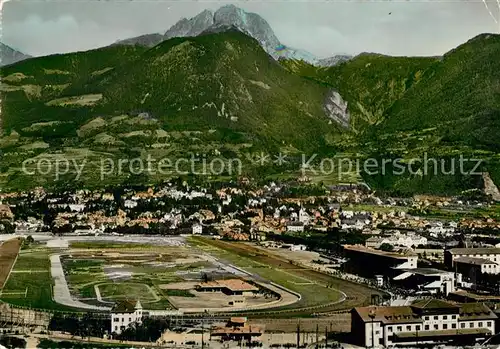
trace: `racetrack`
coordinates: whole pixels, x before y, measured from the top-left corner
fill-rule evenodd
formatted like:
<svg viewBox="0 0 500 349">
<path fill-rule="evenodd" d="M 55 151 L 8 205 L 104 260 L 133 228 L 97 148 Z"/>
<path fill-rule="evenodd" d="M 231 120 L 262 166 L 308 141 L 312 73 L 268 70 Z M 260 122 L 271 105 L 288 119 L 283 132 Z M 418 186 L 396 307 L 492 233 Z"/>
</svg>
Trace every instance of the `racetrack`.
<svg viewBox="0 0 500 349">
<path fill-rule="evenodd" d="M 110 310 L 110 307 L 95 306 L 78 301 L 73 299 L 70 293 L 69 286 L 68 286 L 60 258 L 60 255 L 50 255 L 51 269 L 51 273 L 54 283 L 53 291 L 53 295 L 54 301 L 60 304 L 76 308 L 92 310 L 105 311 Z"/>
<path fill-rule="evenodd" d="M 193 237 L 191 242 L 205 252 L 210 253 L 241 268 L 270 282 L 274 282 L 302 295 L 301 301 L 291 306 L 253 314 L 260 316 L 270 316 L 272 311 L 276 316 L 299 316 L 317 313 L 328 313 L 349 310 L 355 307 L 370 304 L 372 294 L 382 295 L 382 292 L 364 285 L 345 280 L 317 271 L 306 268 L 294 262 L 281 257 L 248 243 L 238 242 L 230 242 L 199 237 Z M 336 292 L 336 298 L 332 292 Z"/>
</svg>

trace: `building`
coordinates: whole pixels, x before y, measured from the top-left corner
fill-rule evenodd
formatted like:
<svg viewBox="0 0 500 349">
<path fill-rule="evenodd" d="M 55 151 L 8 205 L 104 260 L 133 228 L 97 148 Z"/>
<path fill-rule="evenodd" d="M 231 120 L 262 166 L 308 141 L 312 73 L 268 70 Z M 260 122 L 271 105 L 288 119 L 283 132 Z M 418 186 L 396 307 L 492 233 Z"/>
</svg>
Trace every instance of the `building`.
<svg viewBox="0 0 500 349">
<path fill-rule="evenodd" d="M 115 304 L 111 311 L 111 333 L 115 333 L 119 334 L 128 327 L 132 324 L 137 323 L 141 323 L 143 316 L 143 309 L 141 304 L 139 300 L 135 301 L 125 300 L 119 302 Z"/>
<path fill-rule="evenodd" d="M 304 225 L 308 225 L 311 219 L 310 215 L 307 212 L 304 208 L 301 208 L 299 212 L 298 218 L 299 222 L 303 223 Z"/>
<path fill-rule="evenodd" d="M 288 224 L 287 225 L 287 231 L 292 232 L 303 232 L 305 228 L 304 224 L 301 222 L 297 222 L 295 221 Z"/>
<path fill-rule="evenodd" d="M 414 345 L 427 343 L 437 345 L 442 343 L 455 342 L 463 345 L 483 340 L 494 334 L 497 317 L 493 311 L 483 304 L 477 303 L 456 304 L 436 299 L 420 300 L 410 306 L 384 307 L 374 307 L 376 306 L 354 308 L 351 312 L 351 332 L 358 345 L 366 347 L 387 347 L 393 345 Z"/>
<path fill-rule="evenodd" d="M 447 295 L 451 292 L 455 292 L 455 276 L 454 272 L 441 270 L 433 268 L 416 268 L 414 269 L 406 269 L 400 274 L 393 278 L 393 284 L 409 289 L 417 290 L 423 293 L 432 294 L 440 294 Z"/>
<path fill-rule="evenodd" d="M 262 336 L 264 333 L 264 326 L 260 325 L 251 325 L 247 323 L 247 317 L 232 317 L 225 326 L 217 326 L 212 328 L 210 336 L 212 340 L 213 337 L 220 338 L 221 341 L 244 341 L 250 343 L 256 341 L 261 341 Z"/>
<path fill-rule="evenodd" d="M 365 241 L 365 247 L 378 248 L 383 244 L 389 244 L 393 246 L 402 246 L 410 248 L 417 247 L 421 245 L 427 245 L 427 238 L 414 234 L 402 234 L 398 232 L 390 236 L 376 237 L 371 237 Z"/>
<path fill-rule="evenodd" d="M 483 280 L 483 274 L 492 274 L 496 275 L 500 273 L 500 265 L 488 259 L 483 258 L 465 257 L 460 257 L 455 259 L 454 260 L 454 269 L 456 273 L 461 275 L 461 281 L 470 285 L 476 285 Z"/>
<path fill-rule="evenodd" d="M 192 234 L 195 235 L 201 235 L 202 233 L 203 228 L 201 224 L 197 223 L 195 223 L 194 225 L 193 223 L 192 230 Z"/>
<path fill-rule="evenodd" d="M 4 204 L 0 204 L 0 219 L 3 220 L 13 221 L 14 217 L 14 215 L 11 210 L 9 206 Z"/>
<path fill-rule="evenodd" d="M 229 300 L 228 305 L 234 307 L 238 307 L 242 308 L 246 306 L 246 300 L 244 296 L 233 296 L 231 300 Z"/>
<path fill-rule="evenodd" d="M 227 295 L 236 295 L 251 296 L 255 294 L 259 293 L 259 288 L 243 280 L 237 279 L 228 279 L 226 280 L 222 280 L 210 281 L 198 284 L 194 288 L 199 292 L 221 292 Z"/>
<path fill-rule="evenodd" d="M 408 251 L 400 252 L 388 252 L 367 248 L 361 245 L 344 245 L 343 248 L 344 256 L 348 259 L 344 266 L 345 271 L 354 274 L 372 278 L 376 275 L 380 274 L 391 278 L 399 274 L 406 269 L 413 269 L 417 268 L 418 256 L 412 252 Z"/>
<path fill-rule="evenodd" d="M 307 246 L 299 244 L 300 245 L 290 245 L 290 248 L 289 246 L 290 251 L 305 251 L 307 250 Z"/>
<path fill-rule="evenodd" d="M 455 268 L 454 261 L 458 258 L 466 257 L 473 258 L 478 258 L 487 259 L 491 261 L 491 262 L 500 263 L 500 248 L 490 247 L 485 248 L 453 248 L 445 251 L 444 254 L 445 265 L 452 270 Z"/>
</svg>

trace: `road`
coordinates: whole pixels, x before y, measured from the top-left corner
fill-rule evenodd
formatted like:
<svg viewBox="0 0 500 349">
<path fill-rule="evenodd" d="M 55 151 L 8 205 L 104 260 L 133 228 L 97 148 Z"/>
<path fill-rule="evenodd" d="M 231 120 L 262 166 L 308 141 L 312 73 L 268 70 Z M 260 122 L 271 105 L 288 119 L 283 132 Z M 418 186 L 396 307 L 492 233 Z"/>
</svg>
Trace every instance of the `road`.
<svg viewBox="0 0 500 349">
<path fill-rule="evenodd" d="M 109 307 L 93 306 L 73 299 L 70 293 L 69 287 L 66 280 L 60 258 L 60 255 L 50 255 L 51 269 L 51 274 L 54 281 L 53 295 L 54 301 L 60 304 L 72 307 L 84 309 L 106 311 L 111 310 L 111 308 Z"/>
</svg>

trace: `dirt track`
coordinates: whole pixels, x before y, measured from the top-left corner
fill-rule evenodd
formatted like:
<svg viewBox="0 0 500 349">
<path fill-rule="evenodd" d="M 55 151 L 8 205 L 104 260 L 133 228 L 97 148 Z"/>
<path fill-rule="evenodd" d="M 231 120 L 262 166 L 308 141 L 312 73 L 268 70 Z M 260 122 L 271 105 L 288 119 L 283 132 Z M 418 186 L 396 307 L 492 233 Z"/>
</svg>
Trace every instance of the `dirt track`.
<svg viewBox="0 0 500 349">
<path fill-rule="evenodd" d="M 312 278 L 322 283 L 331 285 L 334 288 L 345 293 L 348 297 L 342 302 L 324 307 L 315 307 L 319 309 L 311 309 L 311 313 L 329 312 L 343 310 L 349 310 L 354 307 L 368 305 L 370 304 L 372 294 L 381 294 L 380 291 L 371 288 L 367 286 L 339 278 L 301 266 L 296 263 L 257 246 L 247 243 L 236 243 L 217 240 L 203 239 L 204 242 L 216 247 L 230 251 L 235 254 L 259 260 L 261 263 L 284 270 L 289 270 L 295 274 L 307 278 Z M 262 314 L 262 317 L 266 317 L 271 314 Z M 285 313 L 286 311 L 278 311 Z"/>
</svg>

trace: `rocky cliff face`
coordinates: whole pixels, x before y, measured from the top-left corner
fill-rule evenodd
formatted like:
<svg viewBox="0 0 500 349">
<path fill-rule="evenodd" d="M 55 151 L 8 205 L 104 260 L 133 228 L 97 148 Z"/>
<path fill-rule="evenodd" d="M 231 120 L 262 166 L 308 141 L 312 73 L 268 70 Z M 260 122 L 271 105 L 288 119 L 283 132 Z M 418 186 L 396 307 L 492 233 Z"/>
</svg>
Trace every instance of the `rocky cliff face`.
<svg viewBox="0 0 500 349">
<path fill-rule="evenodd" d="M 316 64 L 317 65 L 323 67 L 330 67 L 348 61 L 354 57 L 350 55 L 336 55 L 334 56 L 318 60 Z"/>
<path fill-rule="evenodd" d="M 348 110 L 348 104 L 337 91 L 331 90 L 328 94 L 325 100 L 324 107 L 325 112 L 328 117 L 337 123 L 347 128 L 350 126 L 350 114 Z"/>
<path fill-rule="evenodd" d="M 484 190 L 485 194 L 489 196 L 495 201 L 500 201 L 500 191 L 491 178 L 488 172 L 486 172 L 482 174 L 484 185 Z"/>
<path fill-rule="evenodd" d="M 185 37 L 198 36 L 209 28 L 214 25 L 214 16 L 212 12 L 207 9 L 196 16 L 190 19 L 183 18 L 168 30 L 164 35 L 164 40 L 176 37 Z"/>
<path fill-rule="evenodd" d="M 254 13 L 248 13 L 241 9 L 233 5 L 227 5 L 220 8 L 214 15 L 214 23 L 217 25 L 233 25 L 245 32 L 258 41 L 268 52 L 277 48 L 281 44 L 267 21 L 260 16 Z"/>
</svg>

